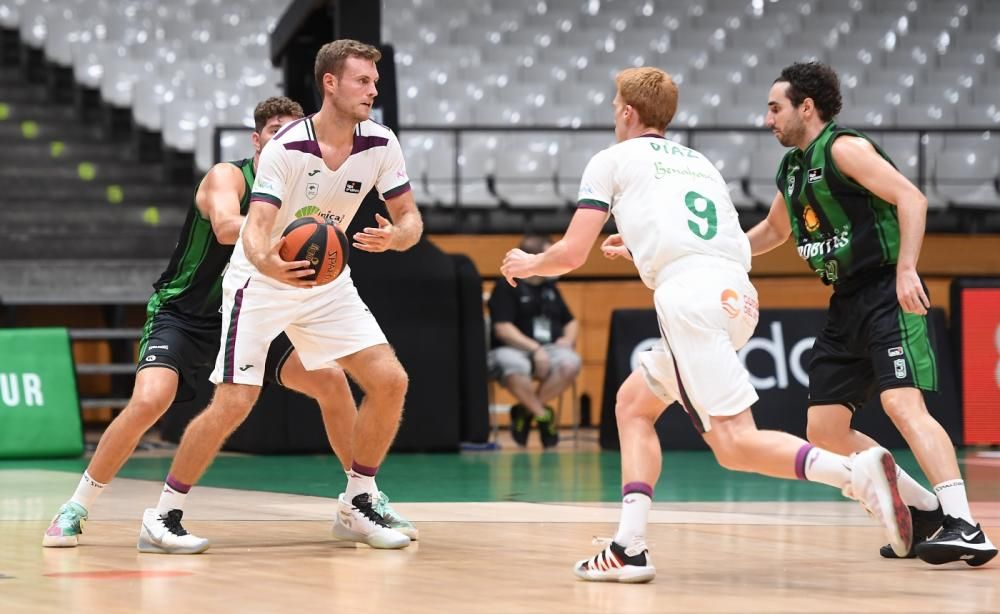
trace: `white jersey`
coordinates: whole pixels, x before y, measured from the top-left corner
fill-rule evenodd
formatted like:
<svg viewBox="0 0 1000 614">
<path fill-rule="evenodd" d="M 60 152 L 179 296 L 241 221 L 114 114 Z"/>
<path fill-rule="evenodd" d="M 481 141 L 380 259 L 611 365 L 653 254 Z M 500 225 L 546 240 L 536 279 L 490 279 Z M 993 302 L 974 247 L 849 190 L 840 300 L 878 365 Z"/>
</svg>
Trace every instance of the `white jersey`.
<svg viewBox="0 0 1000 614">
<path fill-rule="evenodd" d="M 284 230 L 295 219 L 309 215 L 319 215 L 346 230 L 368 192 L 374 187 L 384 201 L 411 190 L 398 138 L 390 129 L 370 120 L 360 122 L 355 130 L 353 151 L 335 172 L 324 163 L 311 116 L 290 123 L 270 140 L 261 152 L 250 202 L 264 202 L 278 207 L 279 211 L 270 232 L 270 244 L 277 243 Z M 242 230 L 231 259 L 231 267 L 258 272 L 246 258 L 242 245 Z"/>
<path fill-rule="evenodd" d="M 590 160 L 584 172 L 579 194 L 578 207 L 604 210 L 613 216 L 624 243 L 631 253 L 642 280 L 650 288 L 656 288 L 659 274 L 669 264 L 688 255 L 706 255 L 733 261 L 746 271 L 750 269 L 750 244 L 741 227 L 725 181 L 713 164 L 700 153 L 657 135 L 646 135 L 621 142 L 598 153 Z"/>
</svg>

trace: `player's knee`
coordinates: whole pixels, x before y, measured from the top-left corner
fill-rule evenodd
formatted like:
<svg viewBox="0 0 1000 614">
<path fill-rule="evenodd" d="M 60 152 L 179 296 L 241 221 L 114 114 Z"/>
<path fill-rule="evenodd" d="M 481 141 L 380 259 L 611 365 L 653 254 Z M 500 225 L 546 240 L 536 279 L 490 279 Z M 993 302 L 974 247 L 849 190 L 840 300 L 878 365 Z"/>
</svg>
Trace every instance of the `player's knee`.
<svg viewBox="0 0 1000 614">
<path fill-rule="evenodd" d="M 887 393 L 882 395 L 881 401 L 885 412 L 895 425 L 902 430 L 922 415 L 927 413 L 925 405 L 922 403 L 920 398 L 916 398 L 912 395 Z"/>
<path fill-rule="evenodd" d="M 148 429 L 158 420 L 170 405 L 169 401 L 165 402 L 157 399 L 145 398 L 137 398 L 133 397 L 121 414 L 122 419 L 144 426 Z"/>
<path fill-rule="evenodd" d="M 843 437 L 844 433 L 837 432 L 836 427 L 825 420 L 814 416 L 810 416 L 807 423 L 806 435 L 809 442 L 817 446 L 828 449 L 838 449 L 842 446 L 835 445 Z"/>
<path fill-rule="evenodd" d="M 378 392 L 390 398 L 402 400 L 407 392 L 409 379 L 407 374 L 403 367 L 397 363 L 383 370 L 379 377 Z"/>
<path fill-rule="evenodd" d="M 328 368 L 317 371 L 315 376 L 311 380 L 307 390 L 304 391 L 310 396 L 317 399 L 323 398 L 338 399 L 349 393 L 350 390 L 347 378 L 343 370 L 336 368 Z"/>
</svg>

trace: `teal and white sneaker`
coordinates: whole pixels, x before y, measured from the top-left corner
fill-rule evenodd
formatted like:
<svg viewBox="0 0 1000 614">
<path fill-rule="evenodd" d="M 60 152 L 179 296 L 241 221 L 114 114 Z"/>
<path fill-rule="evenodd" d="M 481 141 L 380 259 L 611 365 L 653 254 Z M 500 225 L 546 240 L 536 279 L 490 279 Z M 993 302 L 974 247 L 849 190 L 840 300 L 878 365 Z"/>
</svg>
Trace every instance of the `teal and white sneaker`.
<svg viewBox="0 0 1000 614">
<path fill-rule="evenodd" d="M 88 512 L 84 507 L 72 501 L 68 501 L 60 507 L 45 533 L 42 543 L 43 547 L 76 547 L 79 542 L 79 536 L 83 531 L 83 526 L 88 517 Z"/>
<path fill-rule="evenodd" d="M 391 507 L 388 496 L 384 492 L 379 491 L 376 498 L 374 508 L 386 521 L 390 527 L 408 536 L 413 541 L 417 541 L 419 532 L 417 528 L 409 521 Z"/>
</svg>

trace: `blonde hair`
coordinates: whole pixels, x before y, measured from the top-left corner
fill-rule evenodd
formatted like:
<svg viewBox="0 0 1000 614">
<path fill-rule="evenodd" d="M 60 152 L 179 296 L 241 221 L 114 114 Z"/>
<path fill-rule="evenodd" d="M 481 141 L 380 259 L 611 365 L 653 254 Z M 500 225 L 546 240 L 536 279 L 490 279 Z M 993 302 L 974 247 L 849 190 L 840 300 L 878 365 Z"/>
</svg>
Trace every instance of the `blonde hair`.
<svg viewBox="0 0 1000 614">
<path fill-rule="evenodd" d="M 676 112 L 678 97 L 678 89 L 670 75 L 659 69 L 651 67 L 636 67 L 623 70 L 616 75 L 616 87 L 623 102 L 635 109 L 643 125 L 660 130 L 665 130 Z"/>
<path fill-rule="evenodd" d="M 331 73 L 339 79 L 342 75 L 345 62 L 350 57 L 356 57 L 376 62 L 381 59 L 381 52 L 376 47 L 351 39 L 339 39 L 323 45 L 317 54 L 314 67 L 314 76 L 318 90 L 322 93 L 323 89 L 323 74 Z"/>
</svg>

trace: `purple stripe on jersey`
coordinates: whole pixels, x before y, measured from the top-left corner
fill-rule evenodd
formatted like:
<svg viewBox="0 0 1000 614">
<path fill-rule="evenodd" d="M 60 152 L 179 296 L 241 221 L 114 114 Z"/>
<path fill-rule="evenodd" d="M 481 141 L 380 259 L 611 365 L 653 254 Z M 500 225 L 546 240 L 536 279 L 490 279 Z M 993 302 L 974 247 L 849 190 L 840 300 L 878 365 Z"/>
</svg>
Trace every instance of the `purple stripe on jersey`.
<svg viewBox="0 0 1000 614">
<path fill-rule="evenodd" d="M 386 146 L 389 140 L 385 137 L 369 136 L 363 136 L 355 135 L 351 155 L 357 154 L 372 148 Z"/>
<path fill-rule="evenodd" d="M 640 134 L 640 138 L 645 137 L 653 138 L 666 139 L 665 135 L 658 134 L 656 133 L 645 133 L 641 135 Z"/>
<path fill-rule="evenodd" d="M 318 142 L 314 140 L 304 140 L 300 141 L 296 141 L 284 143 L 285 150 L 294 150 L 301 151 L 305 153 L 311 154 L 322 159 L 322 154 Z"/>
<path fill-rule="evenodd" d="M 233 308 L 231 312 L 229 329 L 227 334 L 226 345 L 226 353 L 223 376 L 224 383 L 233 383 L 235 370 L 235 349 L 240 311 L 242 306 L 244 290 L 248 287 L 250 280 L 249 278 L 245 285 L 236 292 Z"/>
<path fill-rule="evenodd" d="M 272 195 L 264 193 L 252 193 L 250 201 L 251 203 L 256 201 L 263 202 L 273 205 L 280 208 L 282 204 L 282 201 L 276 197 Z"/>
<path fill-rule="evenodd" d="M 304 121 L 304 120 L 313 117 L 310 114 L 309 116 L 302 118 L 296 120 L 290 123 L 285 126 L 277 133 L 271 138 L 276 138 L 280 137 L 286 133 L 287 131 L 300 122 Z"/>
<path fill-rule="evenodd" d="M 391 189 L 387 191 L 383 194 L 383 198 L 386 199 L 394 198 L 412 190 L 410 183 L 406 181 L 406 183 Z"/>
</svg>

